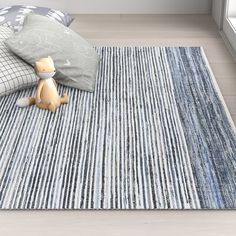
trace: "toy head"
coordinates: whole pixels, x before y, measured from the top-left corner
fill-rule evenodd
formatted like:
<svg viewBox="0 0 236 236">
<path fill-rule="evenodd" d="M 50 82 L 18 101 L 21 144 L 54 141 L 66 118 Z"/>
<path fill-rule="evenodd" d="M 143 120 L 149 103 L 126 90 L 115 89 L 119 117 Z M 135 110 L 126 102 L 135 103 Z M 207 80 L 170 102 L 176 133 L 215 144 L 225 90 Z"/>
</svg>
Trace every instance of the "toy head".
<svg viewBox="0 0 236 236">
<path fill-rule="evenodd" d="M 51 57 L 49 55 L 47 58 L 43 58 L 36 62 L 35 64 L 35 68 L 36 72 L 40 79 L 47 79 L 52 78 L 55 74 L 55 69 L 53 61 Z"/>
</svg>

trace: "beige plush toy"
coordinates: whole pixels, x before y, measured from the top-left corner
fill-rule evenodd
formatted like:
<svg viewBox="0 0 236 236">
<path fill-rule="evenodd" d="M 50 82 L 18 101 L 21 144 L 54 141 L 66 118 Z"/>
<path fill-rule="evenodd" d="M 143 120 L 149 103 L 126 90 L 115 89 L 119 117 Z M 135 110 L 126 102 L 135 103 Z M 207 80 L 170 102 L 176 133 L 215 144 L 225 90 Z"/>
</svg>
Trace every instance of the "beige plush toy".
<svg viewBox="0 0 236 236">
<path fill-rule="evenodd" d="M 53 61 L 51 57 L 46 57 L 48 58 L 43 58 L 35 63 L 35 68 L 36 72 L 40 79 L 38 85 L 35 97 L 29 97 L 18 99 L 16 105 L 20 107 L 25 107 L 36 104 L 35 105 L 40 108 L 49 110 L 53 112 L 55 112 L 60 105 L 63 104 L 67 104 L 68 102 L 68 97 L 65 93 L 61 98 L 59 95 L 57 91 L 56 84 L 55 80 L 52 78 L 55 74 L 55 69 Z"/>
</svg>

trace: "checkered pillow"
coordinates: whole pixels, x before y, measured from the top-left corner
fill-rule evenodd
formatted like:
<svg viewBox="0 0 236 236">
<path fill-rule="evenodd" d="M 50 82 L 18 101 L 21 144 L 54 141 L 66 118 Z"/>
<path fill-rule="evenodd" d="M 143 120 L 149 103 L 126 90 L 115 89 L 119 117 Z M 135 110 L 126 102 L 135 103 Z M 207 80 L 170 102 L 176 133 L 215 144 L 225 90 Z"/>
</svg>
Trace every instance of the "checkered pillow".
<svg viewBox="0 0 236 236">
<path fill-rule="evenodd" d="M 0 96 L 6 95 L 15 91 L 35 85 L 38 79 L 38 78 L 35 73 L 34 68 L 29 65 L 23 61 L 10 51 L 5 44 L 5 40 L 12 36 L 13 32 L 10 28 L 0 26 Z"/>
</svg>

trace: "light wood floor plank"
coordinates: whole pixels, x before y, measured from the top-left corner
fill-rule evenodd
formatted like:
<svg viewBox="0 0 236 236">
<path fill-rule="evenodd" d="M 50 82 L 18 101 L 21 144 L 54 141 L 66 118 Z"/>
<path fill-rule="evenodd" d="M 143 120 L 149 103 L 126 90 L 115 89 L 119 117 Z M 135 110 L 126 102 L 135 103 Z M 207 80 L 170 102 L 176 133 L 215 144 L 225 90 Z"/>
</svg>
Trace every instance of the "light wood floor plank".
<svg viewBox="0 0 236 236">
<path fill-rule="evenodd" d="M 236 115 L 236 96 L 226 96 L 228 95 L 224 96 L 224 99 L 229 110 L 232 115 Z"/>
<path fill-rule="evenodd" d="M 215 76 L 224 78 L 227 77 L 235 77 L 236 79 L 236 63 L 210 63 L 211 66 L 214 72 Z"/>
<path fill-rule="evenodd" d="M 190 15 L 186 16 L 176 15 L 126 15 L 119 16 L 102 15 L 79 15 L 77 20 L 72 23 L 71 28 L 83 34 L 83 36 L 91 38 L 99 38 L 103 37 L 107 39 L 112 38 L 118 39 L 121 38 L 147 38 L 145 39 L 156 37 L 154 38 L 177 37 L 181 35 L 183 37 L 201 37 L 220 38 L 220 34 L 217 32 L 215 23 L 210 16 L 206 15 L 196 16 L 198 15 Z"/>
<path fill-rule="evenodd" d="M 63 211 L 23 211 L 13 212 L 0 212 L 0 235 L 7 236 L 19 235 L 30 236 L 66 236 L 76 236 L 80 235 L 85 236 L 123 236 L 127 235 L 132 236 L 142 236 L 144 235 L 153 236 L 159 235 L 164 236 L 220 236 L 235 236 L 235 231 L 236 219 L 234 211 L 194 211 L 196 212 L 188 211 L 119 211 Z"/>
<path fill-rule="evenodd" d="M 175 38 L 171 36 L 170 38 L 164 38 L 160 37 L 152 38 L 119 38 L 121 39 L 114 38 L 108 37 L 110 38 L 94 38 L 92 37 L 87 39 L 94 42 L 95 45 L 100 45 L 105 43 L 110 46 L 203 46 L 203 47 L 212 49 L 216 47 L 223 47 L 225 50 L 225 46 L 223 40 L 219 38 L 210 38 L 206 37 L 196 38 L 191 38 L 193 37 L 188 38 L 180 37 L 181 38 L 175 37 Z M 233 59 L 230 54 L 230 59 Z M 81 34 L 82 33 L 83 35 L 83 31 L 79 33 Z"/>
<path fill-rule="evenodd" d="M 236 96 L 236 74 L 235 77 L 216 77 L 217 82 L 221 90 L 221 92 L 224 96 L 227 95 L 232 96 L 232 95 Z"/>
<path fill-rule="evenodd" d="M 123 26 L 126 29 L 131 26 L 140 26 L 141 30 L 145 25 L 145 31 L 149 30 L 149 29 L 153 30 L 162 31 L 167 31 L 171 28 L 172 30 L 177 29 L 183 29 L 192 31 L 196 31 L 205 29 L 217 31 L 216 25 L 210 15 L 190 15 L 186 16 L 180 15 L 81 15 L 75 16 L 77 21 L 72 22 L 72 27 L 76 24 L 81 29 L 86 26 L 88 26 L 96 28 L 98 25 L 110 31 L 111 30 L 118 27 L 118 28 Z"/>
<path fill-rule="evenodd" d="M 232 119 L 233 119 L 235 126 L 236 124 L 236 115 L 232 115 Z"/>
<path fill-rule="evenodd" d="M 234 64 L 235 62 L 230 53 L 225 46 L 223 42 L 222 44 L 217 44 L 213 42 L 211 43 L 213 44 L 209 44 L 204 47 L 205 52 L 207 53 L 209 61 L 212 63 L 220 63 L 224 64 L 227 63 Z"/>
<path fill-rule="evenodd" d="M 206 37 L 211 38 L 217 38 L 217 33 L 209 31 L 197 31 L 199 32 L 193 31 L 183 31 L 173 30 L 172 32 L 166 31 L 159 32 L 155 31 L 133 31 L 129 30 L 125 31 L 117 31 L 114 29 L 108 32 L 106 31 L 100 31 L 98 26 L 97 29 L 92 31 L 84 31 L 86 30 L 80 31 L 80 33 L 83 37 L 91 39 L 92 38 L 97 39 L 102 38 L 106 38 L 107 40 L 112 39 L 119 39 L 117 40 L 129 38 L 130 39 L 144 39 L 148 38 L 150 39 L 163 38 L 161 39 L 168 38 L 175 38 L 175 37 L 179 38 L 183 37 L 184 38 L 193 38 L 191 37 L 198 38 Z"/>
</svg>

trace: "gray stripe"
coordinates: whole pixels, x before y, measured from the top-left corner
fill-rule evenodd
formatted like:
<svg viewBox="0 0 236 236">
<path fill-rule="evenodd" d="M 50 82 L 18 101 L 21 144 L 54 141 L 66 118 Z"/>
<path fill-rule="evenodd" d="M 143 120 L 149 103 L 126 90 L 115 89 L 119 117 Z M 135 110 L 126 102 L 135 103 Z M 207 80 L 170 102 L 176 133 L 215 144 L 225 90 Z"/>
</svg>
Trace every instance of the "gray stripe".
<svg viewBox="0 0 236 236">
<path fill-rule="evenodd" d="M 236 208 L 236 144 L 235 133 L 230 123 L 218 93 L 214 85 L 214 81 L 209 79 L 210 74 L 203 57 L 200 48 L 180 48 L 173 50 L 170 48 L 166 48 L 166 51 L 172 74 L 175 89 L 174 89 L 180 116 L 183 124 L 185 135 L 187 141 L 193 167 L 194 176 L 197 183 L 198 194 L 202 205 L 206 208 Z"/>
</svg>

